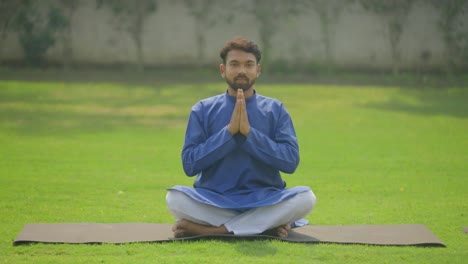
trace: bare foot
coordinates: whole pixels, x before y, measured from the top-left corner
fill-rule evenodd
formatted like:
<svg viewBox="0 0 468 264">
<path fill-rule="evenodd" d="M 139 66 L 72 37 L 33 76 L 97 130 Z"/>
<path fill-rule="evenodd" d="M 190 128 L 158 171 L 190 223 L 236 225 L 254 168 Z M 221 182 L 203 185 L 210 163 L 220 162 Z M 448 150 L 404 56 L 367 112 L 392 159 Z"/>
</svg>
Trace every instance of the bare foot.
<svg viewBox="0 0 468 264">
<path fill-rule="evenodd" d="M 282 238 L 284 238 L 288 237 L 288 234 L 291 229 L 291 228 L 290 224 L 284 224 L 286 225 L 282 225 L 276 228 L 277 235 Z"/>
<path fill-rule="evenodd" d="M 199 224 L 184 219 L 177 222 L 177 223 L 173 225 L 172 230 L 174 233 L 174 237 L 178 238 L 183 237 L 199 235 L 204 235 L 223 234 L 227 234 L 229 233 L 227 229 L 223 225 L 219 227 Z"/>
<path fill-rule="evenodd" d="M 289 234 L 288 234 L 291 229 L 291 228 L 290 224 L 285 224 L 275 228 L 267 230 L 267 231 L 263 233 L 272 236 L 277 236 L 281 238 L 285 238 L 288 237 Z"/>
</svg>

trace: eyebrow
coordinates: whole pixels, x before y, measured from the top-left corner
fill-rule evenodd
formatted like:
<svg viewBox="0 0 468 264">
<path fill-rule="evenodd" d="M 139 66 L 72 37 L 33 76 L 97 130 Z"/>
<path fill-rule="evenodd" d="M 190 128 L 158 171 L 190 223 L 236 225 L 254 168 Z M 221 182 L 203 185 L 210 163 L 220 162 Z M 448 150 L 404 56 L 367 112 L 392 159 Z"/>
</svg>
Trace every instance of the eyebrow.
<svg viewBox="0 0 468 264">
<path fill-rule="evenodd" d="M 228 61 L 228 63 L 233 63 L 233 62 L 237 63 L 241 62 L 237 60 L 230 60 L 232 61 Z M 253 60 L 247 60 L 246 63 L 251 63 L 251 62 L 255 63 L 255 61 Z"/>
</svg>

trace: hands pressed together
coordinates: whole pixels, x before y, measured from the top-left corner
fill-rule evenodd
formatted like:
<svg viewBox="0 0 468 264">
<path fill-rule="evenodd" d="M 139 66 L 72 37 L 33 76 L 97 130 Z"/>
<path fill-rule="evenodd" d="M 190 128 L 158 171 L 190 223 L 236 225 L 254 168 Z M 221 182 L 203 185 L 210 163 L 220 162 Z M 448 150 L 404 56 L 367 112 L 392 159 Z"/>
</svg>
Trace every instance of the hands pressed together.
<svg viewBox="0 0 468 264">
<path fill-rule="evenodd" d="M 250 132 L 250 124 L 248 120 L 248 117 L 245 102 L 245 98 L 244 93 L 242 89 L 238 89 L 237 92 L 237 99 L 235 107 L 233 111 L 232 116 L 227 128 L 231 135 L 234 135 L 240 132 L 240 133 L 246 137 L 247 137 Z"/>
</svg>

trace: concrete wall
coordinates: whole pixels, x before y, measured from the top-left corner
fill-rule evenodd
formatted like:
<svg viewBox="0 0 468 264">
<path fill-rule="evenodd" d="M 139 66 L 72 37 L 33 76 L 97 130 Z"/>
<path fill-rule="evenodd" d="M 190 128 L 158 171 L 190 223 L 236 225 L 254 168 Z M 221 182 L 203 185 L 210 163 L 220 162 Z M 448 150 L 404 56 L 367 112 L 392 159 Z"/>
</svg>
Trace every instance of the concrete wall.
<svg viewBox="0 0 468 264">
<path fill-rule="evenodd" d="M 215 14 L 219 14 L 214 25 L 204 31 L 206 42 L 204 49 L 205 56 L 201 62 L 197 59 L 197 46 L 194 20 L 182 0 L 158 0 L 158 10 L 147 19 L 144 29 L 143 50 L 145 64 L 150 65 L 210 64 L 217 65 L 220 61 L 218 54 L 220 49 L 227 40 L 237 36 L 244 36 L 262 44 L 259 39 L 258 27 L 254 17 L 246 12 L 236 11 L 230 22 L 221 5 Z M 75 14 L 71 19 L 73 48 L 73 61 L 82 64 L 123 64 L 135 61 L 136 55 L 135 46 L 128 34 L 124 31 L 117 31 L 112 23 L 112 12 L 107 9 L 97 9 L 95 0 L 82 0 Z M 391 54 L 385 26 L 380 18 L 366 11 L 357 3 L 343 9 L 340 17 L 333 29 L 333 56 L 337 65 L 347 67 L 366 67 L 389 68 L 391 64 Z M 280 59 L 295 63 L 323 63 L 325 59 L 325 52 L 320 29 L 320 21 L 313 9 L 307 9 L 297 16 L 279 16 L 281 24 L 278 30 L 272 37 L 271 61 Z M 445 62 L 445 47 L 440 33 L 437 28 L 438 12 L 429 6 L 418 1 L 413 7 L 406 23 L 399 47 L 402 55 L 401 64 L 405 68 L 437 67 Z M 21 60 L 22 52 L 15 33 L 9 33 L 0 57 L 4 60 Z M 60 42 L 47 52 L 47 60 L 60 62 L 62 46 Z M 421 59 L 423 53 L 430 54 L 429 60 L 425 62 Z M 237 2 L 248 4 L 250 0 L 243 0 Z M 44 0 L 44 7 L 48 6 Z"/>
</svg>

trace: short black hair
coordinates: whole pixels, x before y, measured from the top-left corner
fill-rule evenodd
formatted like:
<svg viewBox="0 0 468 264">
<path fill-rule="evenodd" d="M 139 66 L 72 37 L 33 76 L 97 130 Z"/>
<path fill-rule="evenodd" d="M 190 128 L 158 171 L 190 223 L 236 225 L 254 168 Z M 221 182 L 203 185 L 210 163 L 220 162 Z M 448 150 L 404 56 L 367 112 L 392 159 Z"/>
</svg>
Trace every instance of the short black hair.
<svg viewBox="0 0 468 264">
<path fill-rule="evenodd" d="M 245 39 L 247 38 L 239 37 L 235 38 L 235 39 L 228 41 L 222 49 L 220 53 L 220 56 L 223 61 L 223 64 L 227 64 L 226 63 L 227 54 L 232 50 L 241 50 L 248 53 L 252 53 L 256 58 L 256 62 L 257 64 L 260 62 L 261 58 L 261 52 L 257 44 L 252 41 Z"/>
</svg>

